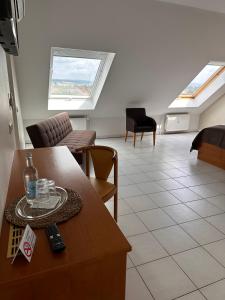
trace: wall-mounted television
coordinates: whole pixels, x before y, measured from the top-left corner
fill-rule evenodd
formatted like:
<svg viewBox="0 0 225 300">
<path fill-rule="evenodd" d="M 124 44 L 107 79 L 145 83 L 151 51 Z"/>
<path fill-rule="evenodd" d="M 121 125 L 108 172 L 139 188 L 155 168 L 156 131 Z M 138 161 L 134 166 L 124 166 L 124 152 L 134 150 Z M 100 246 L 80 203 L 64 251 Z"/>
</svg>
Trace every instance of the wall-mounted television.
<svg viewBox="0 0 225 300">
<path fill-rule="evenodd" d="M 22 19 L 25 13 L 25 0 L 0 0 L 0 43 L 4 49 L 8 54 L 14 55 L 18 55 L 19 46 L 18 37 L 18 33 L 17 26 L 18 22 Z"/>
</svg>

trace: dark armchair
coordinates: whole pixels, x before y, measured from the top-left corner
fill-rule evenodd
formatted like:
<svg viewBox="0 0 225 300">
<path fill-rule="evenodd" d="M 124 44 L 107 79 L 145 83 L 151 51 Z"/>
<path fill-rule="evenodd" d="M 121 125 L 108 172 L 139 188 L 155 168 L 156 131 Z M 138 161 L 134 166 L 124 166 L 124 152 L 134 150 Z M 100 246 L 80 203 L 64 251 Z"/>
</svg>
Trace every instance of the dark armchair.
<svg viewBox="0 0 225 300">
<path fill-rule="evenodd" d="M 156 121 L 152 118 L 146 116 L 145 108 L 127 108 L 126 111 L 126 132 L 125 141 L 127 140 L 128 132 L 129 131 L 134 133 L 133 140 L 133 144 L 135 148 L 136 138 L 136 133 L 141 133 L 141 141 L 144 135 L 144 132 L 153 132 L 153 144 L 155 147 L 156 129 L 156 125 L 157 127 Z"/>
</svg>

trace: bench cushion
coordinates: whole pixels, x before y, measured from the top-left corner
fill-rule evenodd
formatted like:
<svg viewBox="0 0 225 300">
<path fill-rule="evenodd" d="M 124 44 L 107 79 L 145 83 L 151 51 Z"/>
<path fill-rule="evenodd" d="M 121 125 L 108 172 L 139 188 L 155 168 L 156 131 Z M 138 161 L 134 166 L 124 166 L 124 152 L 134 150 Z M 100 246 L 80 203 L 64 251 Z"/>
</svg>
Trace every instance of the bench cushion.
<svg viewBox="0 0 225 300">
<path fill-rule="evenodd" d="M 74 154 L 76 149 L 79 148 L 89 145 L 93 145 L 96 138 L 96 133 L 95 131 L 81 130 L 75 130 L 71 132 L 56 145 L 59 146 L 67 146 L 71 152 L 72 153 Z"/>
</svg>

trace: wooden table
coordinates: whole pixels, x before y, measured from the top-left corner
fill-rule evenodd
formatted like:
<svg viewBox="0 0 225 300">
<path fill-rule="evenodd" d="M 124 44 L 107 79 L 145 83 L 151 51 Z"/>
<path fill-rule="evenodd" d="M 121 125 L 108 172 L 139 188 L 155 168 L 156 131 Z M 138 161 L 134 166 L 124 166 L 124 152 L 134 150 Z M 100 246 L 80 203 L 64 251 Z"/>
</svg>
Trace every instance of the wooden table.
<svg viewBox="0 0 225 300">
<path fill-rule="evenodd" d="M 121 300 L 125 298 L 126 253 L 132 249 L 97 194 L 69 151 L 66 147 L 32 149 L 34 164 L 38 170 L 40 178 L 46 177 L 55 180 L 57 185 L 73 189 L 81 195 L 83 202 L 83 207 L 80 213 L 66 222 L 59 225 L 59 229 L 63 237 L 67 248 L 62 254 L 52 254 L 44 230 L 40 229 L 35 231 L 37 238 L 36 246 L 31 263 L 27 263 L 23 257 L 18 257 L 11 266 L 11 259 L 6 258 L 9 229 L 9 224 L 4 218 L 0 240 L 0 299 L 5 300 L 11 299 L 28 300 L 62 299 L 91 300 Z M 19 150 L 15 152 L 6 204 L 24 194 L 22 173 L 25 166 L 25 150 Z"/>
</svg>

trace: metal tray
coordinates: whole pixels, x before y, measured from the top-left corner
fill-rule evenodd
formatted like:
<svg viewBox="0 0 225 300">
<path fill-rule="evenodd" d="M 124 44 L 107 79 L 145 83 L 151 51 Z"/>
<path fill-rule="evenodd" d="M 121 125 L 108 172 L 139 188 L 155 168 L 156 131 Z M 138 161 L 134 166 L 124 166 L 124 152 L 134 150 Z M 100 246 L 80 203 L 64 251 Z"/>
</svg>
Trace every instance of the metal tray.
<svg viewBox="0 0 225 300">
<path fill-rule="evenodd" d="M 60 198 L 54 208 L 48 208 L 38 207 L 38 202 L 34 200 L 34 204 L 33 206 L 29 204 L 28 203 L 26 197 L 27 196 L 23 196 L 17 204 L 15 210 L 16 216 L 25 220 L 33 220 L 43 218 L 50 215 L 54 213 L 67 201 L 68 197 L 67 191 L 61 187 L 56 187 L 56 191 L 60 196 Z M 44 205 L 39 205 L 42 206 Z"/>
</svg>

